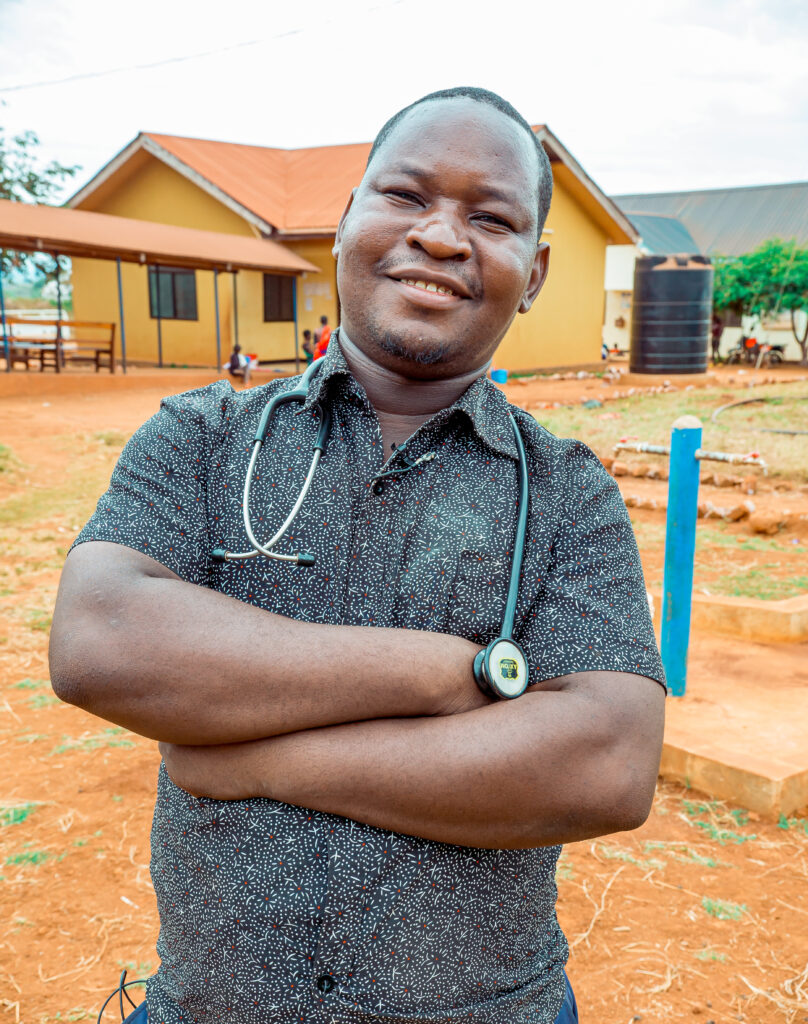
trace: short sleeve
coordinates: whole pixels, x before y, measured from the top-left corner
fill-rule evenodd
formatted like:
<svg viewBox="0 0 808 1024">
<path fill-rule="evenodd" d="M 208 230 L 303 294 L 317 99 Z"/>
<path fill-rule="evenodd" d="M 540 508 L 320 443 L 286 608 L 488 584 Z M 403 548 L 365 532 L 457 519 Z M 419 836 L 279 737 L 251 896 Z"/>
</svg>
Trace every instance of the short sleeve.
<svg viewBox="0 0 808 1024">
<path fill-rule="evenodd" d="M 532 683 L 580 671 L 606 671 L 639 674 L 665 684 L 664 672 L 655 639 L 639 554 L 628 513 L 617 485 L 591 450 L 579 442 L 568 442 L 559 456 L 563 484 L 548 568 L 535 602 L 523 621 L 520 639 L 529 658 Z"/>
<path fill-rule="evenodd" d="M 198 584 L 206 584 L 210 545 L 206 501 L 207 468 L 231 387 L 222 380 L 205 388 L 164 399 L 158 412 L 141 427 L 127 443 L 113 472 L 109 488 L 99 501 L 94 513 L 77 538 L 74 545 L 92 541 L 107 541 L 121 544 L 142 552 L 160 562 L 184 580 Z"/>
</svg>

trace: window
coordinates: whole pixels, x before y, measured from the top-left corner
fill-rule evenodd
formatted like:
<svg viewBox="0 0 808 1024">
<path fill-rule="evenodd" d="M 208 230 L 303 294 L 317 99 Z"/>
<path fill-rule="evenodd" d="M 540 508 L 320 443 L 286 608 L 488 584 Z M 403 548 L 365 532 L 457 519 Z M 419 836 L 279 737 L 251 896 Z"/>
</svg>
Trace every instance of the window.
<svg viewBox="0 0 808 1024">
<path fill-rule="evenodd" d="M 197 320 L 197 308 L 195 274 L 193 270 L 159 266 L 161 267 L 149 267 L 149 287 L 150 317 L 155 318 L 189 320 Z"/>
<path fill-rule="evenodd" d="M 264 290 L 264 322 L 294 321 L 294 278 L 290 276 L 263 274 Z"/>
</svg>

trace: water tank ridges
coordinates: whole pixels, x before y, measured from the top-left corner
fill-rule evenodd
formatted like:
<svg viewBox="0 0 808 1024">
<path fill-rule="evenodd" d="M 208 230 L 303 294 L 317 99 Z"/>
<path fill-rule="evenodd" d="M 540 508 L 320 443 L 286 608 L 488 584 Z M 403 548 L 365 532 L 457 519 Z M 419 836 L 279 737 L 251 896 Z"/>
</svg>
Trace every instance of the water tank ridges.
<svg viewBox="0 0 808 1024">
<path fill-rule="evenodd" d="M 712 307 L 713 271 L 709 258 L 701 256 L 652 256 L 637 258 L 635 265 L 630 354 L 630 372 L 656 374 L 699 373 L 707 371 Z"/>
</svg>

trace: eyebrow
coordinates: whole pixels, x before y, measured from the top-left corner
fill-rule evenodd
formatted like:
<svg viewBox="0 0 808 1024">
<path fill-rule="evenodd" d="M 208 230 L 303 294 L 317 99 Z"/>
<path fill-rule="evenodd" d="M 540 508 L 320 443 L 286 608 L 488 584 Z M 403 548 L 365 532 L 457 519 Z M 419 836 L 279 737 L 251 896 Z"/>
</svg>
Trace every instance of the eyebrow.
<svg viewBox="0 0 808 1024">
<path fill-rule="evenodd" d="M 489 185 L 480 184 L 475 187 L 481 200 L 493 200 L 502 202 L 508 205 L 526 205 L 519 195 L 513 192 L 505 191 Z M 396 173 L 415 178 L 430 181 L 434 178 L 433 172 L 412 164 L 404 164 L 392 169 L 390 173 Z"/>
</svg>

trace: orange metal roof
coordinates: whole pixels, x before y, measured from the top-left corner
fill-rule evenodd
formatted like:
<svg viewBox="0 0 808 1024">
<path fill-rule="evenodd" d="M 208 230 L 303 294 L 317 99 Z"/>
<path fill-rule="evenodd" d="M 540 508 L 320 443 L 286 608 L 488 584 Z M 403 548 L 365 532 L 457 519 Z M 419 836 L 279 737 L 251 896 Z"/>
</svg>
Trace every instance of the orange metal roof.
<svg viewBox="0 0 808 1024">
<path fill-rule="evenodd" d="M 333 235 L 350 192 L 361 180 L 371 146 L 371 142 L 290 150 L 142 132 L 69 200 L 68 205 L 80 208 L 96 189 L 120 172 L 136 153 L 143 151 L 164 162 L 238 213 L 262 233 L 278 232 L 282 236 Z M 610 243 L 636 243 L 637 232 L 617 206 L 603 193 L 545 124 L 532 126 L 554 165 L 554 173 L 603 229 Z"/>
<path fill-rule="evenodd" d="M 145 133 L 148 138 L 252 212 L 283 233 L 334 232 L 351 190 L 361 179 L 372 144 L 365 143 L 287 150 L 149 133 Z"/>
<path fill-rule="evenodd" d="M 0 200 L 0 247 L 19 250 L 57 252 L 66 256 L 122 260 L 128 262 L 172 265 L 200 269 L 238 270 L 246 269 L 295 274 L 319 269 L 276 241 L 173 226 L 92 212 Z"/>
</svg>

